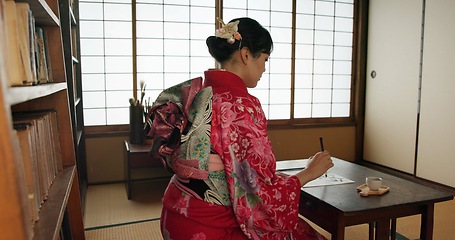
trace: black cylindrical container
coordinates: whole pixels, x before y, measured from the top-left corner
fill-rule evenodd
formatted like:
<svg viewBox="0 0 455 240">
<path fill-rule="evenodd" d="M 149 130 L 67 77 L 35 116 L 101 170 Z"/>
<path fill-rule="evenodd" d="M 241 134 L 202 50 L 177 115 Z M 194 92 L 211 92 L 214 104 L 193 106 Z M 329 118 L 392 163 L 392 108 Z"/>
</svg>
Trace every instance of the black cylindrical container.
<svg viewBox="0 0 455 240">
<path fill-rule="evenodd" d="M 144 123 L 143 106 L 141 105 L 134 105 L 136 106 L 131 106 L 129 107 L 130 119 L 129 118 L 130 124 L 129 123 L 130 131 L 130 143 L 137 144 L 143 144 L 144 142 L 145 137 L 144 132 Z"/>
</svg>

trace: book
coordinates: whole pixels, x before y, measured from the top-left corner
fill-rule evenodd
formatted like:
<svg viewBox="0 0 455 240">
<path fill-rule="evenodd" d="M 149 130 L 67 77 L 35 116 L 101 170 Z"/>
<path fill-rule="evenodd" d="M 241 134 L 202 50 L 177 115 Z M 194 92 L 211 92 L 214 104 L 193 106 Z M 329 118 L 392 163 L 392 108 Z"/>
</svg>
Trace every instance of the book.
<svg viewBox="0 0 455 240">
<path fill-rule="evenodd" d="M 39 196 L 39 186 L 38 163 L 36 157 L 36 145 L 34 145 L 35 133 L 35 127 L 29 122 L 24 123 L 16 124 L 14 126 L 19 142 L 20 148 L 21 148 L 23 168 L 27 192 L 27 196 L 29 204 L 30 210 L 31 219 L 32 224 L 39 220 L 39 211 L 42 201 Z"/>
<path fill-rule="evenodd" d="M 32 25 L 33 23 L 32 14 L 28 3 L 20 2 L 16 2 L 17 29 L 21 61 L 23 66 L 26 78 L 22 85 L 32 85 L 36 84 L 36 70 L 34 58 L 34 35 L 34 31 L 31 31 Z"/>
<path fill-rule="evenodd" d="M 25 69 L 22 63 L 19 44 L 19 40 L 16 9 L 16 3 L 13 1 L 6 1 L 4 6 L 5 6 L 6 19 L 7 43 L 7 57 L 8 61 L 6 61 L 8 72 L 7 78 L 10 86 L 15 86 L 22 85 L 24 81 L 26 81 Z"/>
<path fill-rule="evenodd" d="M 7 32 L 8 40 L 7 38 L 8 58 L 8 77 L 10 86 L 32 85 L 37 84 L 35 56 L 35 39 L 34 28 L 35 22 L 30 9 L 29 4 L 24 2 L 7 1 L 5 2 L 7 25 Z"/>
<path fill-rule="evenodd" d="M 48 112 L 49 121 L 48 119 L 49 127 L 50 141 L 52 145 L 51 146 L 51 151 L 53 155 L 53 160 L 55 172 L 59 172 L 63 170 L 63 160 L 61 148 L 60 143 L 60 136 L 58 128 L 58 113 L 53 110 Z"/>
<path fill-rule="evenodd" d="M 45 58 L 47 67 L 48 81 L 46 82 L 53 82 L 52 68 L 52 64 L 51 57 L 49 50 L 48 36 L 46 31 L 44 31 L 43 36 L 44 44 Z"/>
<path fill-rule="evenodd" d="M 36 44 L 35 25 L 35 20 L 32 14 L 32 12 L 29 8 L 28 13 L 28 17 L 26 18 L 30 21 L 28 23 L 29 37 L 29 42 L 30 50 L 29 48 L 30 60 L 30 66 L 33 80 L 35 84 L 39 84 L 37 77 L 36 64 L 35 52 Z"/>
<path fill-rule="evenodd" d="M 28 190 L 26 186 L 25 168 L 24 163 L 21 156 L 19 154 L 18 158 L 14 158 L 15 164 L 15 168 L 17 179 L 11 179 L 18 183 L 22 184 L 20 185 L 15 185 L 18 187 L 18 191 L 22 197 L 18 200 L 19 205 L 24 212 L 23 215 L 26 219 L 30 221 L 32 218 L 32 214 L 30 202 L 28 198 Z M 13 138 L 11 138 L 11 142 L 13 146 L 14 150 L 12 150 L 19 153 L 21 151 L 19 141 L 16 130 L 12 129 L 11 133 Z"/>
<path fill-rule="evenodd" d="M 47 64 L 48 59 L 47 55 L 48 51 L 47 46 L 47 39 L 45 38 L 45 34 L 43 28 L 41 27 L 35 27 L 35 51 L 36 65 L 37 79 L 38 83 L 44 83 L 49 82 L 49 77 L 48 62 Z"/>
</svg>

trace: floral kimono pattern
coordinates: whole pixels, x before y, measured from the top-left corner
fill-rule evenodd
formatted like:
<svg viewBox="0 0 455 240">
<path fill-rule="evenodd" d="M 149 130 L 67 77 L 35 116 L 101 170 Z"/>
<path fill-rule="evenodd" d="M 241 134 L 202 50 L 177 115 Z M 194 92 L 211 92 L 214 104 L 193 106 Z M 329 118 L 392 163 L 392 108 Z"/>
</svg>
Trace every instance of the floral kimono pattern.
<svg viewBox="0 0 455 240">
<path fill-rule="evenodd" d="M 243 81 L 235 74 L 220 70 L 212 70 L 205 73 L 204 89 L 211 88 L 213 94 L 211 104 L 211 122 L 210 137 L 211 151 L 219 155 L 224 165 L 223 173 L 220 181 L 224 182 L 225 188 L 220 188 L 228 192 L 228 202 L 218 203 L 208 202 L 182 183 L 186 180 L 176 174 L 171 181 L 163 198 L 163 208 L 161 222 L 162 233 L 165 239 L 325 239 L 307 223 L 298 217 L 298 206 L 300 194 L 300 183 L 297 177 L 276 175 L 276 161 L 266 129 L 267 122 L 258 99 L 249 94 Z M 210 191 L 220 195 L 220 191 L 210 187 Z M 215 176 L 209 173 L 204 181 Z M 208 169 L 197 169 L 206 171 Z"/>
</svg>

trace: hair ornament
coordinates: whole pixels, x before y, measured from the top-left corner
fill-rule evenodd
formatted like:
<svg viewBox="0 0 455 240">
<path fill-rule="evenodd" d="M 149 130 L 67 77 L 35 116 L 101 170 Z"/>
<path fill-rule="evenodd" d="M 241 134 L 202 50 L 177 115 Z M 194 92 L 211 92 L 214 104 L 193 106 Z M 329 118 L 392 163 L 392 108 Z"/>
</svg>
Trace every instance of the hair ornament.
<svg viewBox="0 0 455 240">
<path fill-rule="evenodd" d="M 237 40 L 241 40 L 242 38 L 241 34 L 238 32 L 238 28 L 239 20 L 226 24 L 225 24 L 221 18 L 217 17 L 218 22 L 221 24 L 221 28 L 217 29 L 215 33 L 215 36 L 220 38 L 227 39 L 228 44 L 232 44 Z"/>
</svg>

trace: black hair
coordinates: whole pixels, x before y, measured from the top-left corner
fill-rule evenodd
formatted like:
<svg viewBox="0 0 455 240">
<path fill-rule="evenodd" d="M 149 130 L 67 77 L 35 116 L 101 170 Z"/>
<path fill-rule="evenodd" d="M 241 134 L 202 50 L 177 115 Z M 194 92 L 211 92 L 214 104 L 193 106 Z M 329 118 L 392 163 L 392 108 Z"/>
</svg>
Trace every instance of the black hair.
<svg viewBox="0 0 455 240">
<path fill-rule="evenodd" d="M 273 42 L 270 33 L 261 25 L 256 21 L 256 20 L 246 17 L 233 19 L 229 22 L 234 22 L 239 20 L 238 31 L 243 39 L 237 40 L 232 44 L 228 43 L 227 39 L 221 38 L 214 36 L 210 36 L 206 39 L 206 43 L 208 47 L 209 51 L 211 55 L 217 62 L 222 63 L 231 58 L 234 52 L 239 50 L 244 47 L 247 47 L 255 58 L 259 57 L 260 53 L 265 53 L 270 54 L 273 49 Z"/>
</svg>

